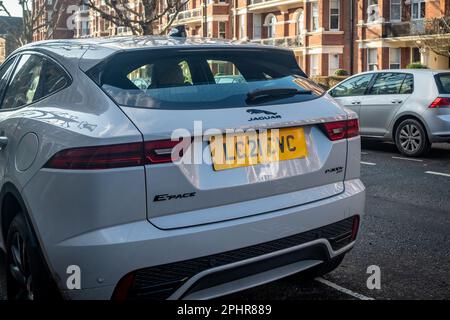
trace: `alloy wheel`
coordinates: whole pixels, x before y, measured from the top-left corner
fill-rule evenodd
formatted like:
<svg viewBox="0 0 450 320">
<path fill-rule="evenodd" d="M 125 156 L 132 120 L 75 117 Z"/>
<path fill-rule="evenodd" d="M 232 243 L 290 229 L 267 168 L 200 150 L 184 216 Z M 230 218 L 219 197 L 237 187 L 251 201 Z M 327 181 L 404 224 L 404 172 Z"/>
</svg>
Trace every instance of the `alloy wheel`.
<svg viewBox="0 0 450 320">
<path fill-rule="evenodd" d="M 407 124 L 401 128 L 399 136 L 400 142 L 401 147 L 407 152 L 410 153 L 414 153 L 421 147 L 423 139 L 420 130 L 416 125 L 409 123 Z"/>
<path fill-rule="evenodd" d="M 14 294 L 13 298 L 17 300 L 34 300 L 31 271 L 29 265 L 28 250 L 26 242 L 23 238 L 19 232 L 15 232 L 12 237 L 12 240 L 9 253 L 8 265 L 10 274 L 14 281 Z"/>
</svg>

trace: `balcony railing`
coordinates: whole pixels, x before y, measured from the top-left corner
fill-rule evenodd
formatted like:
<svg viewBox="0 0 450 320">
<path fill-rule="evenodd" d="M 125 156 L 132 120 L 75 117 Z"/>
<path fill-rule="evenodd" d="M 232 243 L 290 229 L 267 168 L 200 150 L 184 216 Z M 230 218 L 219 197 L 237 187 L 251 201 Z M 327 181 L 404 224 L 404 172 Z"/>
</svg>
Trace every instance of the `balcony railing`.
<svg viewBox="0 0 450 320">
<path fill-rule="evenodd" d="M 272 2 L 277 0 L 251 0 L 250 3 L 250 4 L 254 5 L 255 4 L 259 4 L 267 2 Z"/>
<path fill-rule="evenodd" d="M 201 17 L 202 15 L 202 8 L 197 8 L 189 10 L 179 12 L 177 17 L 176 20 L 179 21 L 184 21 Z"/>
<path fill-rule="evenodd" d="M 273 38 L 259 39 L 255 39 L 251 40 L 251 42 L 258 43 L 265 45 L 270 45 L 275 46 L 292 48 L 295 47 L 299 47 L 303 46 L 304 41 L 302 36 L 291 36 L 287 37 Z"/>
</svg>

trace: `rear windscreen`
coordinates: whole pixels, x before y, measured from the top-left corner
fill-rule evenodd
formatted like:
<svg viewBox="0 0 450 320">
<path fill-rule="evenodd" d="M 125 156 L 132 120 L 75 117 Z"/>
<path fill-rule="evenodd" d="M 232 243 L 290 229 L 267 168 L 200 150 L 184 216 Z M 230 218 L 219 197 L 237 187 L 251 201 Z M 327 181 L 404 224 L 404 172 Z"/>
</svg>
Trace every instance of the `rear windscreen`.
<svg viewBox="0 0 450 320">
<path fill-rule="evenodd" d="M 439 89 L 439 93 L 444 94 L 450 94 L 450 73 L 446 73 L 444 74 L 437 74 L 435 77 L 438 88 Z"/>
<path fill-rule="evenodd" d="M 323 89 L 308 79 L 298 65 L 292 52 L 286 50 L 248 49 L 219 49 L 152 49 L 122 52 L 115 55 L 87 72 L 118 105 L 137 107 L 168 109 L 189 109 L 242 107 L 256 104 L 260 105 L 294 103 L 313 99 L 323 94 Z M 262 91 L 270 93 L 250 101 L 248 98 L 250 93 Z M 288 95 L 294 88 L 297 93 Z"/>
</svg>

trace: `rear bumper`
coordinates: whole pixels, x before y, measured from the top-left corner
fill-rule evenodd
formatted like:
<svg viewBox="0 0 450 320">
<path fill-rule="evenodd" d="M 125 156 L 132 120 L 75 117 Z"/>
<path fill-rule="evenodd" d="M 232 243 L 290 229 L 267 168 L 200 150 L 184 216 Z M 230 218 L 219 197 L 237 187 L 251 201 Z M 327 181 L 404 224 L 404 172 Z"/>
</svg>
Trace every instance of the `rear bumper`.
<svg viewBox="0 0 450 320">
<path fill-rule="evenodd" d="M 339 223 L 355 215 L 363 215 L 365 202 L 365 190 L 359 179 L 345 181 L 345 192 L 333 197 L 305 205 L 256 216 L 200 226 L 167 231 L 158 229 L 151 225 L 146 220 L 93 231 L 45 248 L 47 259 L 61 288 L 64 289 L 68 275 L 66 271 L 69 265 L 78 265 L 81 270 L 81 290 L 63 290 L 64 297 L 71 299 L 110 299 L 119 280 L 131 272 L 138 270 L 134 275 L 134 293 L 136 297 L 148 295 L 152 286 L 171 282 L 174 278 L 169 278 L 179 270 L 191 270 L 175 288 L 164 291 L 165 298 L 207 299 L 268 282 L 312 267 L 351 249 L 353 242 L 342 241 L 340 246 L 333 245 L 333 229 L 335 236 L 339 234 Z M 238 259 L 230 259 L 231 252 L 237 252 Z M 189 265 L 193 260 L 196 267 Z M 330 229 L 322 229 L 331 225 Z"/>
<path fill-rule="evenodd" d="M 441 109 L 429 109 L 425 111 L 422 115 L 426 124 L 428 128 L 429 138 L 431 142 L 450 142 L 450 109 L 446 108 Z"/>
<path fill-rule="evenodd" d="M 360 221 L 354 216 L 326 226 L 299 234 L 248 247 L 195 259 L 142 269 L 132 273 L 133 281 L 127 290 L 127 298 L 136 299 L 150 298 L 155 299 L 209 299 L 266 283 L 315 266 L 336 256 L 350 249 L 353 241 L 352 236 L 353 223 Z"/>
</svg>

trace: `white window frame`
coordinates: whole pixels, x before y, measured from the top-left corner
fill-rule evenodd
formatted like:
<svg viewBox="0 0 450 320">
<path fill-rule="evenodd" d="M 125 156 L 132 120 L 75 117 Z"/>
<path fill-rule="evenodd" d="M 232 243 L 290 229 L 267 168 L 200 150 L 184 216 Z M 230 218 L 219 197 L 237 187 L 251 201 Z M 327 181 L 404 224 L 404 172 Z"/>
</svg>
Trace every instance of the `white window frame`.
<svg viewBox="0 0 450 320">
<path fill-rule="evenodd" d="M 252 38 L 255 39 L 261 39 L 262 35 L 262 15 L 260 14 L 253 14 L 253 31 Z"/>
<path fill-rule="evenodd" d="M 319 67 L 320 61 L 320 55 L 318 54 L 311 54 L 310 57 L 310 76 L 316 76 L 320 75 Z"/>
<path fill-rule="evenodd" d="M 207 24 L 207 37 L 212 37 L 213 35 L 213 28 L 212 21 L 208 21 Z"/>
<path fill-rule="evenodd" d="M 218 37 L 221 38 L 225 39 L 226 37 L 226 22 L 224 21 L 219 21 L 218 24 Z M 221 26 L 224 26 L 224 30 L 222 32 L 221 30 Z"/>
<path fill-rule="evenodd" d="M 304 12 L 303 8 L 301 8 L 297 10 L 297 14 L 295 22 L 296 24 L 296 34 L 301 36 L 304 31 Z"/>
<path fill-rule="evenodd" d="M 395 22 L 401 22 L 402 20 L 402 1 L 400 0 L 390 0 L 390 21 Z M 394 7 L 398 7 L 399 13 L 399 18 L 397 19 L 393 19 L 392 16 L 393 9 Z"/>
<path fill-rule="evenodd" d="M 318 31 L 319 29 L 319 13 L 318 2 L 312 2 L 311 5 L 311 31 Z"/>
<path fill-rule="evenodd" d="M 267 39 L 276 38 L 276 31 L 277 19 L 275 15 L 271 13 L 267 15 L 265 19 L 265 25 L 267 28 Z"/>
<path fill-rule="evenodd" d="M 380 16 L 378 4 L 378 0 L 367 0 L 367 23 L 379 22 Z M 369 13 L 369 11 L 371 7 L 375 7 L 376 9 L 374 10 L 378 13 L 378 17 L 375 19 L 368 19 L 370 18 Z"/>
<path fill-rule="evenodd" d="M 378 70 L 378 49 L 376 48 L 368 48 L 367 51 L 367 70 L 370 71 Z M 370 56 L 371 58 L 371 52 L 376 52 L 376 60 L 375 62 L 371 61 Z M 375 66 L 376 67 L 372 69 L 371 66 Z"/>
<path fill-rule="evenodd" d="M 339 54 L 331 54 L 330 52 L 328 59 L 328 74 L 329 76 L 333 76 L 336 70 L 340 69 L 340 59 Z M 331 62 L 333 59 L 337 59 L 337 65 L 332 68 L 331 63 Z"/>
<path fill-rule="evenodd" d="M 340 5 L 340 0 L 335 0 L 330 0 L 329 15 L 329 29 L 335 31 L 341 30 L 340 29 L 340 12 L 341 14 Z M 330 18 L 333 16 L 337 16 L 338 20 L 337 28 L 333 28 L 331 27 L 331 23 L 332 19 Z M 332 5 L 333 1 L 336 1 L 337 4 L 337 8 L 332 8 Z M 337 9 L 337 15 L 336 13 L 332 13 L 332 9 Z"/>
<path fill-rule="evenodd" d="M 245 15 L 243 14 L 241 15 L 239 15 L 239 38 L 242 39 L 246 37 L 245 22 Z"/>
<path fill-rule="evenodd" d="M 411 20 L 418 21 L 416 20 L 421 20 L 425 19 L 425 15 L 424 17 L 420 17 L 420 14 L 422 10 L 422 6 L 426 6 L 426 1 L 422 0 L 411 0 Z M 414 17 L 414 6 L 417 5 L 417 17 Z"/>
<path fill-rule="evenodd" d="M 401 68 L 401 58 L 402 60 L 401 48 L 389 48 L 389 69 L 399 69 Z M 397 58 L 398 56 L 398 61 L 392 61 L 392 59 L 394 56 L 394 51 L 398 53 L 398 55 L 396 54 Z M 398 65 L 398 68 L 397 67 L 393 67 L 393 65 Z"/>
</svg>

